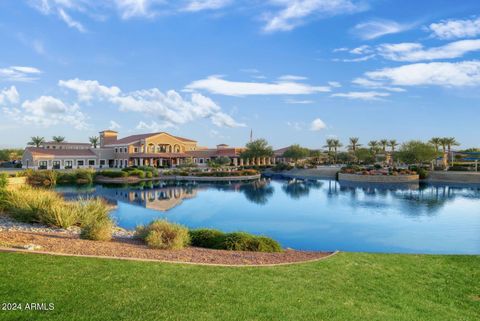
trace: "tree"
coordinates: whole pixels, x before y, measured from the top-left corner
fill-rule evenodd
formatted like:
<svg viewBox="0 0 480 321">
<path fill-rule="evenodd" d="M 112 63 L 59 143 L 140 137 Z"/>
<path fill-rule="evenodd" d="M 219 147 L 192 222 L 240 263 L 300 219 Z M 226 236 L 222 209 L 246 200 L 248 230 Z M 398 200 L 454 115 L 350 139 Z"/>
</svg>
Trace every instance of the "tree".
<svg viewBox="0 0 480 321">
<path fill-rule="evenodd" d="M 303 159 L 309 156 L 311 154 L 310 153 L 309 149 L 299 146 L 301 145 L 296 144 L 291 146 L 283 153 L 283 157 L 292 159 L 297 163 L 299 159 Z"/>
<path fill-rule="evenodd" d="M 447 154 L 450 155 L 452 161 L 453 163 L 453 157 L 451 149 L 452 146 L 458 146 L 460 145 L 459 141 L 458 143 L 454 137 L 448 137 L 444 139 L 447 146 Z"/>
<path fill-rule="evenodd" d="M 337 158 L 338 148 L 341 148 L 343 146 L 339 140 L 337 139 L 333 139 L 332 146 L 334 151 L 334 155 L 335 165 L 337 162 Z"/>
<path fill-rule="evenodd" d="M 38 147 L 39 147 L 46 142 L 44 137 L 37 136 L 33 136 L 35 137 L 31 137 L 31 141 L 26 144 L 33 146 Z"/>
<path fill-rule="evenodd" d="M 229 157 L 225 156 L 221 156 L 217 158 L 213 161 L 221 167 L 230 165 L 232 161 L 231 160 Z"/>
<path fill-rule="evenodd" d="M 440 143 L 442 147 L 442 159 L 443 167 L 446 169 L 448 165 L 448 159 L 447 150 L 448 138 L 443 137 L 443 138 L 440 139 Z"/>
<path fill-rule="evenodd" d="M 442 143 L 442 138 L 438 137 L 432 137 L 429 141 L 429 143 L 433 145 L 437 154 L 439 153 L 439 147 Z"/>
<path fill-rule="evenodd" d="M 371 164 L 375 162 L 375 159 L 371 151 L 372 150 L 370 150 L 366 148 L 359 148 L 357 151 L 357 157 L 358 161 L 363 163 L 366 164 Z"/>
<path fill-rule="evenodd" d="M 265 139 L 258 139 L 253 141 L 246 144 L 246 150 L 241 153 L 240 157 L 244 159 L 249 158 L 251 159 L 256 158 L 265 157 L 269 157 L 273 156 L 273 149 L 268 143 Z"/>
<path fill-rule="evenodd" d="M 93 146 L 93 148 L 97 148 L 97 146 L 99 142 L 99 137 L 95 136 L 91 136 L 93 137 L 89 137 L 89 140 L 90 142 Z"/>
<path fill-rule="evenodd" d="M 371 151 L 374 156 L 376 156 L 377 153 L 379 148 L 379 144 L 378 141 L 374 140 L 370 141 L 369 140 L 368 146 L 369 146 Z"/>
<path fill-rule="evenodd" d="M 356 160 L 357 158 L 356 152 L 358 148 L 358 147 L 362 146 L 359 143 L 359 138 L 357 137 L 351 137 L 349 138 L 350 144 L 347 146 L 350 151 L 352 151 L 352 152 L 354 156 Z"/>
<path fill-rule="evenodd" d="M 334 143 L 334 139 L 327 139 L 326 141 L 326 145 L 323 146 L 328 148 L 328 152 L 329 158 L 332 156 L 332 152 Z"/>
<path fill-rule="evenodd" d="M 379 142 L 382 147 L 382 150 L 385 155 L 386 151 L 389 141 L 386 139 L 381 139 L 383 140 L 379 140 L 381 141 Z"/>
<path fill-rule="evenodd" d="M 54 136 L 53 135 L 52 140 L 57 143 L 61 143 L 65 141 L 65 137 L 63 136 Z"/>
<path fill-rule="evenodd" d="M 396 146 L 398 146 L 399 145 L 395 139 L 391 139 L 393 140 L 390 140 L 388 144 L 391 149 L 392 155 L 395 151 Z"/>
<path fill-rule="evenodd" d="M 407 164 L 420 164 L 430 162 L 435 159 L 437 154 L 435 148 L 433 144 L 426 143 L 419 141 L 413 140 L 402 144 L 402 145 L 399 151 L 399 156 L 400 160 Z"/>
</svg>

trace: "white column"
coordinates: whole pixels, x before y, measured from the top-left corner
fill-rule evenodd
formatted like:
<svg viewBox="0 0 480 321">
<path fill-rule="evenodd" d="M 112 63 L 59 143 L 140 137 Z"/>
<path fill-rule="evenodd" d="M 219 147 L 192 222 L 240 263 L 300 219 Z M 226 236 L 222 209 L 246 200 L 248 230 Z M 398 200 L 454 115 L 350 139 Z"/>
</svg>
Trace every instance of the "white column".
<svg viewBox="0 0 480 321">
<path fill-rule="evenodd" d="M 139 166 L 143 166 L 144 164 L 143 158 L 140 158 L 140 162 Z"/>
</svg>

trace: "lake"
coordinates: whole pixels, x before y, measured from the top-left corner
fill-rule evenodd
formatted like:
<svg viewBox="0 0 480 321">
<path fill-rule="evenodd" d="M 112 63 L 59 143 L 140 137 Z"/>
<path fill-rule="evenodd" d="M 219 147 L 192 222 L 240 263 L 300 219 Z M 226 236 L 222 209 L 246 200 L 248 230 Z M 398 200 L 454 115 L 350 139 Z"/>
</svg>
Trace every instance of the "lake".
<svg viewBox="0 0 480 321">
<path fill-rule="evenodd" d="M 399 186 L 367 185 L 350 185 L 331 180 L 304 181 L 300 180 L 277 180 L 264 179 L 255 182 L 241 183 L 196 183 L 160 182 L 126 186 L 113 186 L 97 185 L 86 187 L 60 186 L 56 189 L 68 198 L 100 196 L 117 205 L 112 215 L 119 226 L 129 229 L 141 224 L 146 224 L 157 218 L 166 218 L 170 221 L 180 223 L 191 228 L 205 227 L 219 229 L 223 231 L 244 231 L 269 236 L 279 241 L 283 246 L 301 250 L 381 252 L 398 253 L 480 254 L 480 186 L 462 186 L 418 184 Z"/>
</svg>

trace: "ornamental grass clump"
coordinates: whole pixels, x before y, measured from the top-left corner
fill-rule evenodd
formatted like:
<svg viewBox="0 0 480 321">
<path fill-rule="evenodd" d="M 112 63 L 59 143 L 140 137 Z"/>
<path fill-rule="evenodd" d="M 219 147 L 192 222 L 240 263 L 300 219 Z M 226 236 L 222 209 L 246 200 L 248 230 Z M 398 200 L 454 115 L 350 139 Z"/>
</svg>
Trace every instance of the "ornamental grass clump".
<svg viewBox="0 0 480 321">
<path fill-rule="evenodd" d="M 194 229 L 189 231 L 191 241 L 191 245 L 195 247 L 218 249 L 222 248 L 223 243 L 225 238 L 225 233 L 221 231 L 214 229 L 210 229 L 205 228 L 201 229 Z"/>
<path fill-rule="evenodd" d="M 165 220 L 155 220 L 147 226 L 141 226 L 136 228 L 136 237 L 144 240 L 149 247 L 158 249 L 173 250 L 181 249 L 189 245 L 190 241 L 189 233 L 187 228 L 181 225 L 169 222 Z"/>
<path fill-rule="evenodd" d="M 109 215 L 109 206 L 105 201 L 99 198 L 90 198 L 88 199 L 79 199 L 76 204 L 81 232 L 80 237 L 84 239 L 103 241 L 107 241 L 111 240 L 114 225 L 112 220 Z"/>
<path fill-rule="evenodd" d="M 6 173 L 0 173 L 0 189 L 6 188 L 7 184 L 8 184 L 7 175 Z"/>
</svg>

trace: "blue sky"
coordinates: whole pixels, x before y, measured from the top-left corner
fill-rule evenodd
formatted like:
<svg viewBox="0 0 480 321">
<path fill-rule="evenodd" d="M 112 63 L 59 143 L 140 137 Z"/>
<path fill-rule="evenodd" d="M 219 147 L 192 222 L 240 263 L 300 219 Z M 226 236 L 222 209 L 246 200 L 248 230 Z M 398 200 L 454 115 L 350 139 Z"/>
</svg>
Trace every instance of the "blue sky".
<svg viewBox="0 0 480 321">
<path fill-rule="evenodd" d="M 200 145 L 212 146 L 218 143 L 244 145 L 253 129 L 254 137 L 266 138 L 275 148 L 297 143 L 310 147 L 322 147 L 327 137 L 337 137 L 346 144 L 349 136 L 358 136 L 364 144 L 373 139 L 428 139 L 433 136 L 454 136 L 466 147 L 479 146 L 480 56 L 480 1 L 463 1 L 313 0 L 203 0 L 164 1 L 154 0 L 31 0 L 33 1 L 0 1 L 0 147 L 23 147 L 31 136 L 65 135 L 68 141 L 82 141 L 104 129 L 113 128 L 123 136 L 141 132 L 164 131 L 198 140 Z"/>
</svg>

